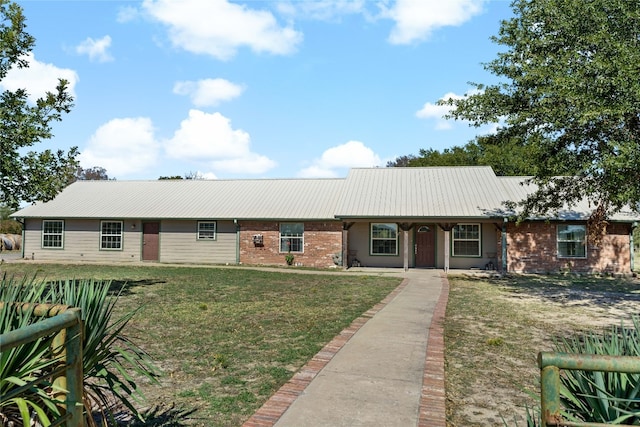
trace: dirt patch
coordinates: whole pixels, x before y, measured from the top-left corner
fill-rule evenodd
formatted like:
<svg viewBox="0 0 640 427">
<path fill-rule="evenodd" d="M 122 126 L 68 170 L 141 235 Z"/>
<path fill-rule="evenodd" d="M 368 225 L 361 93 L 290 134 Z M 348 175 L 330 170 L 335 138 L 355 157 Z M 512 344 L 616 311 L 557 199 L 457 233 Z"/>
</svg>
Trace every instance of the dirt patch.
<svg viewBox="0 0 640 427">
<path fill-rule="evenodd" d="M 640 312 L 640 281 L 632 279 L 521 276 L 491 279 L 459 276 L 450 278 L 451 289 L 445 325 L 447 400 L 448 426 L 482 427 L 491 426 L 526 426 L 526 408 L 539 405 L 538 389 L 539 374 L 536 358 L 539 351 L 552 351 L 554 340 L 589 330 L 601 330 L 619 324 L 631 325 L 633 316 Z"/>
</svg>

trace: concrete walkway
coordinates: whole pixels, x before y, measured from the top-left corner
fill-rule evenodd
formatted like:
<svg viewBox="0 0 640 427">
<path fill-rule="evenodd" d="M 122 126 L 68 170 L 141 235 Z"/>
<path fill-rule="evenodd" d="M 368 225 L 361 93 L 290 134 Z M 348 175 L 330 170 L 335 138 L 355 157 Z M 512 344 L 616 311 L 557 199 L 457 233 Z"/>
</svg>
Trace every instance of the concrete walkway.
<svg viewBox="0 0 640 427">
<path fill-rule="evenodd" d="M 402 284 L 380 304 L 357 320 L 330 343 L 271 398 L 244 426 L 248 427 L 349 426 L 445 426 L 442 321 L 448 293 L 448 282 L 439 270 L 410 270 L 397 273 L 405 278 Z"/>
</svg>

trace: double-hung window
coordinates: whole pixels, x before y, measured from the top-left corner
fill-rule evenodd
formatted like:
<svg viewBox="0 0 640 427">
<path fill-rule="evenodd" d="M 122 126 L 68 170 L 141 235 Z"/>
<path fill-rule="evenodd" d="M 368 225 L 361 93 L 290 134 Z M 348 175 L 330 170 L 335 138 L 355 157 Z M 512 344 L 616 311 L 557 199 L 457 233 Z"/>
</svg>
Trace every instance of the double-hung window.
<svg viewBox="0 0 640 427">
<path fill-rule="evenodd" d="M 64 220 L 43 220 L 42 229 L 42 248 L 63 248 L 63 247 Z"/>
<path fill-rule="evenodd" d="M 370 246 L 372 255 L 398 255 L 398 226 L 394 223 L 372 223 L 370 235 L 371 237 L 371 242 Z"/>
<path fill-rule="evenodd" d="M 100 250 L 122 250 L 123 246 L 123 221 L 101 221 L 100 240 Z"/>
<path fill-rule="evenodd" d="M 198 221 L 198 227 L 197 240 L 216 240 L 216 221 Z"/>
<path fill-rule="evenodd" d="M 481 256 L 481 224 L 457 224 L 452 231 L 452 256 L 473 257 L 477 257 Z"/>
<path fill-rule="evenodd" d="M 586 258 L 586 226 L 584 225 L 570 224 L 572 225 L 558 225 L 557 230 L 557 237 L 558 257 L 563 258 Z"/>
<path fill-rule="evenodd" d="M 280 223 L 280 252 L 285 253 L 291 252 L 302 253 L 304 246 L 304 223 Z"/>
</svg>

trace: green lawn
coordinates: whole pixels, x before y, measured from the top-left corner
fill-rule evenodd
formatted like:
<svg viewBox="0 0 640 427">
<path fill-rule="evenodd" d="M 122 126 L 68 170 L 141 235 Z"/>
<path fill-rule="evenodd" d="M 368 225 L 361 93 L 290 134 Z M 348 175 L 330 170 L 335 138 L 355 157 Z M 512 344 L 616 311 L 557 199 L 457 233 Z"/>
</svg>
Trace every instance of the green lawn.
<svg viewBox="0 0 640 427">
<path fill-rule="evenodd" d="M 142 385 L 148 400 L 140 406 L 150 408 L 147 426 L 238 426 L 257 410 L 271 395 L 330 340 L 356 318 L 380 301 L 400 283 L 400 279 L 337 274 L 295 274 L 234 268 L 100 266 L 21 263 L 9 263 L 1 265 L 0 269 L 10 275 L 34 275 L 49 279 L 106 279 L 114 281 L 114 287 L 125 284 L 116 309 L 122 312 L 140 308 L 127 330 L 127 335 L 149 352 L 164 373 L 161 386 Z"/>
</svg>

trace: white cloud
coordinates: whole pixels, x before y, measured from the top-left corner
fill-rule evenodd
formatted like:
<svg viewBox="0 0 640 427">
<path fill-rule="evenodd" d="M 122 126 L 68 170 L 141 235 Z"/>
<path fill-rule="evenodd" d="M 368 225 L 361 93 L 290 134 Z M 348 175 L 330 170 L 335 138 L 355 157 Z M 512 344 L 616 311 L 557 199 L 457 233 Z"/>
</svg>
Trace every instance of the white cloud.
<svg viewBox="0 0 640 427">
<path fill-rule="evenodd" d="M 132 6 L 127 6 L 119 8 L 116 20 L 119 23 L 125 23 L 133 21 L 137 19 L 139 15 L 138 9 Z"/>
<path fill-rule="evenodd" d="M 109 176 L 121 179 L 125 176 L 141 172 L 155 164 L 158 158 L 159 144 L 154 138 L 154 132 L 151 120 L 147 118 L 132 118 L 114 119 L 99 127 L 89 140 L 86 147 L 78 157 L 83 168 L 89 168 L 97 166 L 105 168 Z"/>
<path fill-rule="evenodd" d="M 300 19 L 311 19 L 325 21 L 331 21 L 339 18 L 344 15 L 365 12 L 365 0 L 315 0 L 313 1 L 296 1 L 278 2 L 277 7 L 278 11 L 282 14 Z"/>
<path fill-rule="evenodd" d="M 215 106 L 224 101 L 228 101 L 241 95 L 244 90 L 243 86 L 235 84 L 224 79 L 218 78 L 214 79 L 207 79 L 196 81 L 181 81 L 174 84 L 173 92 L 180 95 L 189 95 L 192 103 L 196 106 L 200 107 L 209 106 Z"/>
<path fill-rule="evenodd" d="M 374 153 L 372 149 L 366 146 L 361 141 L 349 141 L 347 143 L 330 148 L 325 151 L 319 159 L 315 159 L 310 166 L 300 171 L 297 175 L 304 178 L 321 177 L 335 177 L 339 175 L 337 169 L 346 169 L 354 167 L 373 167 L 380 166 L 382 162 L 378 155 Z"/>
<path fill-rule="evenodd" d="M 88 55 L 91 61 L 104 62 L 108 62 L 113 60 L 113 57 L 109 54 L 108 50 L 111 45 L 111 37 L 107 35 L 99 39 L 95 40 L 89 37 L 79 44 L 76 48 L 76 53 L 83 55 Z"/>
<path fill-rule="evenodd" d="M 230 120 L 219 113 L 210 114 L 197 110 L 190 110 L 188 118 L 182 121 L 179 129 L 175 132 L 173 137 L 165 143 L 166 153 L 172 158 L 205 163 L 216 169 L 236 173 L 251 173 L 260 174 L 276 166 L 275 162 L 264 156 L 252 152 L 250 148 L 250 134 L 240 129 L 233 129 Z"/>
<path fill-rule="evenodd" d="M 482 7 L 486 0 L 397 0 L 393 6 L 383 10 L 382 16 L 394 20 L 395 24 L 389 37 L 390 44 L 407 44 L 427 40 L 432 32 L 440 27 L 460 25 L 482 12 Z"/>
<path fill-rule="evenodd" d="M 28 100 L 34 103 L 37 99 L 45 96 L 46 92 L 51 92 L 55 93 L 55 89 L 58 84 L 58 79 L 61 78 L 68 81 L 68 93 L 75 98 L 75 86 L 79 80 L 78 74 L 74 70 L 56 67 L 55 65 L 37 61 L 31 51 L 23 57 L 29 64 L 28 68 L 12 68 L 7 74 L 5 78 L 0 81 L 0 89 L 14 91 L 18 89 L 25 89 L 28 93 Z"/>
<path fill-rule="evenodd" d="M 451 111 L 452 107 L 445 105 L 439 105 L 435 103 L 426 102 L 420 110 L 415 113 L 416 117 L 423 119 L 432 119 L 436 120 L 435 130 L 445 130 L 452 129 L 454 120 L 452 119 L 448 120 L 443 117 Z M 452 92 L 447 93 L 440 98 L 440 100 L 457 99 L 461 99 L 481 92 L 476 89 L 472 89 L 466 95 L 458 95 Z M 461 121 L 467 123 L 469 122 L 463 121 Z"/>
<path fill-rule="evenodd" d="M 284 55 L 294 52 L 303 38 L 302 34 L 289 26 L 285 27 L 280 26 L 271 12 L 250 8 L 245 5 L 230 3 L 226 0 L 144 0 L 143 9 L 154 19 L 169 27 L 169 36 L 173 45 L 194 53 L 210 55 L 221 60 L 230 60 L 240 47 L 248 47 L 257 52 L 265 52 L 273 54 Z"/>
</svg>

